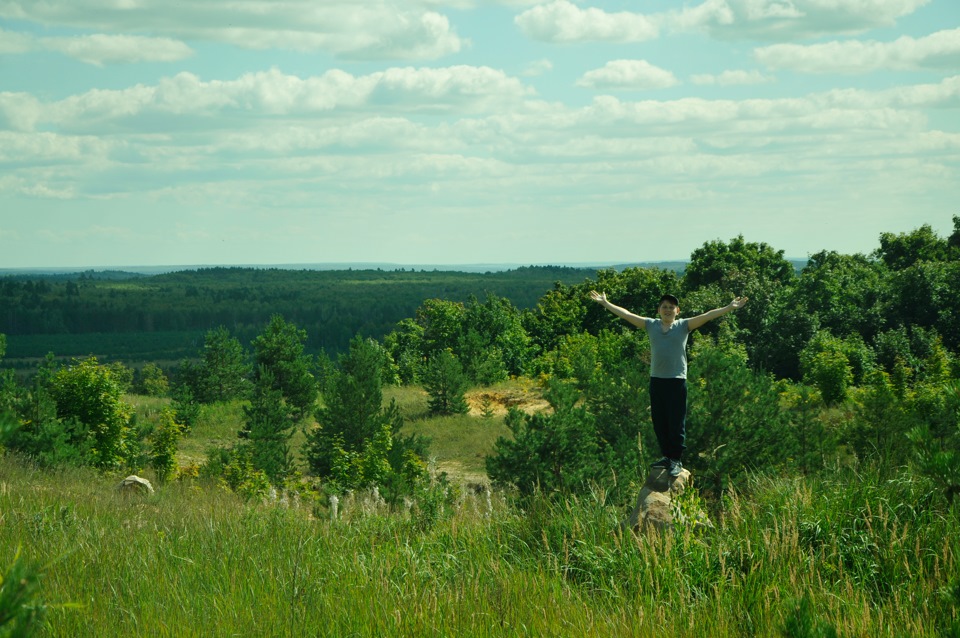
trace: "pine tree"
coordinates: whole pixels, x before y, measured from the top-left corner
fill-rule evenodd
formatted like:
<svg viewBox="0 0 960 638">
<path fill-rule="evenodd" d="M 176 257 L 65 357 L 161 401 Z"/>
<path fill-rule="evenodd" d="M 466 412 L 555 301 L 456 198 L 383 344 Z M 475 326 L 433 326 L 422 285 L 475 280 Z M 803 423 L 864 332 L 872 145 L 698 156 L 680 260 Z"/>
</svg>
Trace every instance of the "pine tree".
<svg viewBox="0 0 960 638">
<path fill-rule="evenodd" d="M 258 380 L 255 386 L 250 406 L 244 408 L 245 420 L 244 428 L 238 433 L 241 439 L 246 439 L 250 448 L 252 463 L 255 469 L 262 470 L 273 484 L 278 484 L 289 474 L 291 467 L 291 457 L 289 443 L 296 421 L 285 402 L 281 391 L 275 388 L 273 375 L 268 369 L 262 368 L 258 371 Z"/>
<path fill-rule="evenodd" d="M 219 327 L 206 333 L 199 373 L 197 378 L 199 389 L 199 397 L 204 402 L 228 401 L 235 398 L 242 397 L 247 393 L 251 368 L 247 360 L 247 354 L 238 339 L 234 338 L 224 326 Z"/>
<path fill-rule="evenodd" d="M 259 382 L 262 371 L 268 370 L 273 378 L 273 387 L 281 392 L 285 401 L 295 416 L 300 418 L 307 414 L 313 406 L 317 395 L 317 386 L 316 381 L 310 370 L 312 363 L 311 357 L 304 354 L 304 343 L 306 339 L 306 331 L 299 329 L 293 324 L 286 321 L 280 315 L 274 315 L 263 333 L 254 339 L 255 362 L 257 366 L 256 382 Z"/>
<path fill-rule="evenodd" d="M 446 415 L 466 413 L 469 409 L 465 399 L 464 394 L 468 386 L 468 380 L 459 361 L 448 348 L 433 355 L 424 374 L 423 384 L 430 397 L 428 405 L 430 413 Z"/>
<path fill-rule="evenodd" d="M 403 418 L 394 400 L 383 407 L 381 375 L 386 352 L 375 343 L 357 336 L 351 342 L 349 351 L 339 358 L 339 369 L 330 375 L 324 396 L 324 406 L 315 413 L 319 426 L 308 433 L 305 453 L 311 472 L 318 477 L 330 480 L 343 489 L 389 484 L 393 497 L 409 491 L 423 470 L 411 471 L 411 457 L 420 458 L 426 453 L 426 441 L 419 437 L 401 437 L 399 432 L 403 425 Z"/>
</svg>

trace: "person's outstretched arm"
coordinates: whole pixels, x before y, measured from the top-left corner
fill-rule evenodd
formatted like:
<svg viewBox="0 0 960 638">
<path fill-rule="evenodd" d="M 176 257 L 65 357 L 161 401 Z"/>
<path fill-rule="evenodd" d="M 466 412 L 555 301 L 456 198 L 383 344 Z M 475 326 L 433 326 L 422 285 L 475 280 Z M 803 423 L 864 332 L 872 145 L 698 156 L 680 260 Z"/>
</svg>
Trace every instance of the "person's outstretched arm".
<svg viewBox="0 0 960 638">
<path fill-rule="evenodd" d="M 747 303 L 748 297 L 736 297 L 729 305 L 709 311 L 700 315 L 693 317 L 688 320 L 688 329 L 691 331 L 695 330 L 710 321 L 726 314 L 732 311 L 743 307 Z"/>
<path fill-rule="evenodd" d="M 647 318 L 635 314 L 608 301 L 605 294 L 592 290 L 589 294 L 591 299 L 595 301 L 608 310 L 617 316 L 638 327 L 643 327 Z"/>
</svg>

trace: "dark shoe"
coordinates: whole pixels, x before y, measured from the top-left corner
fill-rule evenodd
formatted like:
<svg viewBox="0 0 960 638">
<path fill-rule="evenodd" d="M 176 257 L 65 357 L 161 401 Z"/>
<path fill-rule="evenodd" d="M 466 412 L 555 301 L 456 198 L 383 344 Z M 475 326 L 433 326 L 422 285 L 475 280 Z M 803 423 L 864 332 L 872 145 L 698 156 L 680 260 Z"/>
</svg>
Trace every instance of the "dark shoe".
<svg viewBox="0 0 960 638">
<path fill-rule="evenodd" d="M 674 460 L 670 459 L 669 475 L 674 478 L 679 476 L 683 470 L 682 463 L 678 460 Z"/>
<path fill-rule="evenodd" d="M 653 463 L 651 467 L 658 468 L 662 468 L 669 469 L 670 465 L 671 465 L 671 461 L 668 457 L 664 456 L 659 460 Z"/>
</svg>

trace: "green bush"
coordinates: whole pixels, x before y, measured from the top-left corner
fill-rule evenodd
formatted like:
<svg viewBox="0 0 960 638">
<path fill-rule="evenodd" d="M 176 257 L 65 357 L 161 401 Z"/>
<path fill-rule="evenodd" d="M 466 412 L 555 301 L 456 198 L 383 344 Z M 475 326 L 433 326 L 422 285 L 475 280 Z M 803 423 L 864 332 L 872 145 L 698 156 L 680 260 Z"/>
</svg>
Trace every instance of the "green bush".
<svg viewBox="0 0 960 638">
<path fill-rule="evenodd" d="M 560 381 L 551 381 L 544 395 L 554 409 L 552 414 L 540 412 L 529 415 L 511 407 L 505 422 L 512 434 L 512 438 L 498 437 L 493 454 L 486 459 L 487 474 L 496 484 L 512 484 L 523 494 L 528 496 L 540 491 L 547 493 L 579 491 L 608 473 L 609 450 L 601 444 L 593 417 L 584 406 L 577 404 L 578 396 L 574 388 Z"/>
<path fill-rule="evenodd" d="M 752 469 L 777 467 L 786 464 L 797 452 L 796 432 L 790 427 L 789 416 L 781 407 L 778 388 L 771 376 L 751 370 L 747 365 L 745 353 L 741 347 L 715 343 L 708 339 L 700 339 L 690 363 L 687 428 L 688 448 L 685 464 L 699 472 L 701 484 L 721 490 L 727 486 L 730 479 Z"/>
<path fill-rule="evenodd" d="M 0 575 L 0 637 L 9 638 L 23 638 L 29 636 L 40 626 L 46 611 L 45 606 L 37 602 L 41 572 L 36 566 L 31 564 L 23 558 L 18 550 L 6 572 Z"/>
<path fill-rule="evenodd" d="M 340 369 L 331 373 L 324 397 L 324 407 L 316 410 L 317 426 L 306 434 L 305 455 L 311 472 L 320 479 L 330 482 L 334 491 L 376 486 L 384 489 L 384 496 L 394 502 L 411 492 L 419 480 L 427 475 L 422 458 L 426 453 L 426 441 L 420 437 L 399 435 L 405 421 L 394 399 L 384 406 L 381 377 L 386 352 L 375 343 L 357 336 L 351 343 L 350 351 L 340 357 Z"/>
<path fill-rule="evenodd" d="M 130 419 L 133 413 L 131 406 L 123 401 L 124 387 L 114 379 L 114 371 L 98 363 L 94 356 L 83 360 L 76 360 L 70 365 L 58 369 L 49 380 L 49 393 L 56 403 L 57 415 L 64 423 L 72 421 L 80 426 L 71 431 L 70 443 L 76 446 L 85 446 L 87 438 L 91 442 L 89 464 L 104 469 L 120 467 L 126 461 Z"/>
<path fill-rule="evenodd" d="M 148 438 L 151 448 L 149 456 L 150 465 L 154 470 L 159 483 L 166 483 L 170 478 L 175 477 L 178 468 L 176 458 L 178 442 L 183 433 L 182 425 L 175 421 L 175 412 L 169 408 L 165 408 L 161 412 L 157 423 Z"/>
</svg>

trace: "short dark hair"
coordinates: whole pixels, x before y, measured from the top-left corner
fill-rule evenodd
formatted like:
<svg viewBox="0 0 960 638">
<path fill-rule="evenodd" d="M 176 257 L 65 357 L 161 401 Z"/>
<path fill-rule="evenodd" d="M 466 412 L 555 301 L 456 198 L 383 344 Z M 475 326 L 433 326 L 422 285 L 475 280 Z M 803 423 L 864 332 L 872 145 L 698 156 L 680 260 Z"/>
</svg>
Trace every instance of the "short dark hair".
<svg viewBox="0 0 960 638">
<path fill-rule="evenodd" d="M 679 307 L 679 301 L 677 297 L 673 295 L 669 294 L 663 294 L 658 303 L 658 308 L 664 301 L 668 301 L 674 305 Z"/>
</svg>

